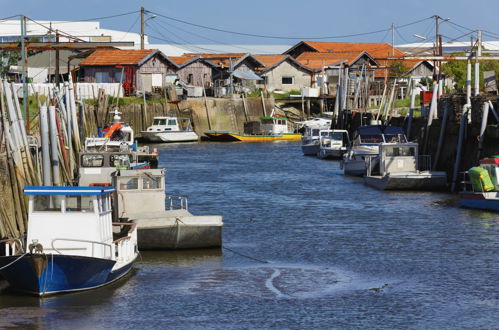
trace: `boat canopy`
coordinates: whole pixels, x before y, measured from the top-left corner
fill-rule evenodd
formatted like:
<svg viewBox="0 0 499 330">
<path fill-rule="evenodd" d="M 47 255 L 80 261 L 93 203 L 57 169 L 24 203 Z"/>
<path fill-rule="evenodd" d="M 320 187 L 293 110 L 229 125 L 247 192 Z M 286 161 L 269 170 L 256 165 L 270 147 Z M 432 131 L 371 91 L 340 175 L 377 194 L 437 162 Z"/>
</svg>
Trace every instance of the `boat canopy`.
<svg viewBox="0 0 499 330">
<path fill-rule="evenodd" d="M 72 195 L 70 196 L 78 195 L 92 195 L 97 196 L 109 194 L 113 193 L 116 189 L 112 186 L 102 187 L 98 186 L 92 187 L 85 187 L 77 186 L 79 187 L 66 186 L 62 187 L 56 186 L 24 186 L 24 195 Z"/>
<path fill-rule="evenodd" d="M 406 135 L 404 131 L 401 127 L 393 126 L 371 125 L 367 125 L 369 126 L 362 126 L 357 129 L 358 134 L 361 135 L 369 135 L 386 134 L 393 135 L 402 134 Z"/>
</svg>

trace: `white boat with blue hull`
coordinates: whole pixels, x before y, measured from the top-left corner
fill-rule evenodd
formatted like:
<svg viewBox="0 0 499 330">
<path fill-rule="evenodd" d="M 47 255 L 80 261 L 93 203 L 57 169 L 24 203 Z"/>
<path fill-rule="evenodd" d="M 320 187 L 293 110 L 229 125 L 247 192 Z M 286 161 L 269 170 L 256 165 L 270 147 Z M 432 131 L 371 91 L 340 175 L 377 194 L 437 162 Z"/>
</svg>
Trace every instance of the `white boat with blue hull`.
<svg viewBox="0 0 499 330">
<path fill-rule="evenodd" d="M 11 285 L 15 289 L 41 296 L 63 292 L 80 291 L 100 287 L 123 277 L 131 268 L 138 254 L 136 229 L 133 223 L 112 223 L 111 194 L 115 191 L 113 187 L 25 187 L 25 194 L 29 196 L 29 213 L 27 239 L 28 252 L 24 250 L 21 240 L 6 240 L 6 256 L 0 257 L 0 273 Z"/>
<path fill-rule="evenodd" d="M 315 156 L 319 154 L 320 150 L 320 134 L 321 130 L 328 130 L 331 126 L 331 120 L 323 118 L 314 118 L 314 119 L 298 123 L 296 124 L 302 124 L 302 128 L 299 129 L 303 131 L 301 148 L 304 155 L 311 156 Z"/>
</svg>

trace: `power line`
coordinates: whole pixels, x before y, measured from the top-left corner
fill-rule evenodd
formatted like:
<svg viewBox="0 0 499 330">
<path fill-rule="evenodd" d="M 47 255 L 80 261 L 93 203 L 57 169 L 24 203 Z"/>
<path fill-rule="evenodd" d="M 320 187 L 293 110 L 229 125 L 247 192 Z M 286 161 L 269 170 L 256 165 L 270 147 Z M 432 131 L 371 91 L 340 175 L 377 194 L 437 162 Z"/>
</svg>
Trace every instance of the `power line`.
<svg viewBox="0 0 499 330">
<path fill-rule="evenodd" d="M 118 14 L 108 16 L 96 17 L 97 18 L 81 19 L 77 20 L 78 22 L 93 21 L 106 19 L 124 16 L 139 13 L 140 11 L 141 10 L 137 10 L 135 11 Z M 62 24 L 71 23 L 73 22 L 59 22 L 56 24 Z"/>
<path fill-rule="evenodd" d="M 257 49 L 250 49 L 231 44 L 213 39 L 204 36 L 181 28 L 164 22 L 161 22 L 164 24 L 168 26 L 176 29 L 188 34 L 213 42 L 224 45 L 229 46 L 229 47 L 243 50 L 247 52 L 251 52 L 256 51 L 262 53 L 270 53 L 267 51 L 265 51 Z M 171 32 L 156 21 L 154 22 L 160 27 L 171 33 Z M 184 39 L 181 40 L 185 40 L 188 44 L 189 42 Z"/>
<path fill-rule="evenodd" d="M 22 15 L 16 14 L 18 15 L 14 15 L 9 17 L 2 18 L 1 17 L 0 22 L 3 21 L 9 20 L 9 19 L 21 16 Z"/>
<path fill-rule="evenodd" d="M 300 40 L 309 40 L 332 39 L 337 39 L 360 36 L 369 35 L 385 32 L 391 30 L 391 28 L 383 29 L 378 30 L 369 32 L 358 33 L 346 35 L 315 37 L 300 37 L 278 36 L 265 35 L 253 34 L 222 29 L 198 24 L 175 18 L 161 14 L 156 12 L 148 11 L 148 12 L 164 18 L 185 24 L 214 31 L 232 34 L 252 37 L 272 39 Z M 427 20 L 432 17 L 428 17 L 426 18 L 399 26 L 401 28 L 416 24 Z"/>
</svg>

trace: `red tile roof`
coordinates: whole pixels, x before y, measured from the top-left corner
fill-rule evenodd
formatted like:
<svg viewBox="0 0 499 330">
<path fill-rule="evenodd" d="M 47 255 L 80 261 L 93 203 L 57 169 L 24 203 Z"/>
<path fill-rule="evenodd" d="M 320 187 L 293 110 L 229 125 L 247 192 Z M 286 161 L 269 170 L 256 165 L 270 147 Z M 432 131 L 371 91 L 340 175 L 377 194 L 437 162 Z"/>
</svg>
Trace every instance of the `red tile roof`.
<svg viewBox="0 0 499 330">
<path fill-rule="evenodd" d="M 339 64 L 343 62 L 349 66 L 365 52 L 356 52 L 330 53 L 305 52 L 296 58 L 297 61 L 303 65 L 313 70 L 321 69 L 322 67 L 326 66 Z"/>
<path fill-rule="evenodd" d="M 168 58 L 173 61 L 173 62 L 179 66 L 193 59 L 194 57 L 183 55 L 185 56 L 169 56 Z"/>
<path fill-rule="evenodd" d="M 78 64 L 81 66 L 103 66 L 126 65 L 137 65 L 146 57 L 157 50 L 152 49 L 144 50 L 132 50 L 110 49 L 97 49 L 89 56 Z"/>
<path fill-rule="evenodd" d="M 360 52 L 364 51 L 368 53 L 373 57 L 383 57 L 392 56 L 392 46 L 387 43 L 364 43 L 342 42 L 325 42 L 307 41 L 303 42 L 315 49 L 319 52 L 329 53 L 333 52 L 335 53 L 350 52 Z M 399 57 L 405 56 L 405 54 L 401 51 L 394 47 L 394 56 Z"/>
<path fill-rule="evenodd" d="M 230 66 L 230 62 L 232 59 L 232 64 L 234 64 L 247 54 L 245 53 L 222 53 L 218 54 L 208 53 L 186 53 L 181 56 L 187 56 L 192 58 L 195 57 L 201 57 L 220 67 L 224 67 L 228 68 Z"/>
<path fill-rule="evenodd" d="M 275 65 L 283 60 L 288 56 L 286 55 L 254 55 L 252 56 L 261 62 L 266 66 L 264 67 L 270 67 L 274 65 Z"/>
</svg>

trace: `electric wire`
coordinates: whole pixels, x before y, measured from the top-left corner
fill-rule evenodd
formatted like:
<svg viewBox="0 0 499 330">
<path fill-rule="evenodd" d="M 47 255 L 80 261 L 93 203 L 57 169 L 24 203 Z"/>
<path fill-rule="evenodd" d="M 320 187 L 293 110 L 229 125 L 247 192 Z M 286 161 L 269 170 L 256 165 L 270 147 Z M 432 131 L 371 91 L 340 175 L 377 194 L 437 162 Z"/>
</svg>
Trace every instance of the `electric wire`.
<svg viewBox="0 0 499 330">
<path fill-rule="evenodd" d="M 183 32 L 197 37 L 202 38 L 209 41 L 228 46 L 232 48 L 243 50 L 247 52 L 251 52 L 256 51 L 262 53 L 270 53 L 267 51 L 256 49 L 251 49 L 231 44 L 217 40 L 209 38 L 199 34 L 183 29 L 177 26 L 174 26 L 170 24 L 166 23 L 162 21 L 161 23 L 173 28 L 179 30 Z M 164 26 L 155 21 L 155 22 L 159 27 L 164 29 L 168 31 Z M 192 44 L 190 42 L 184 39 L 181 40 L 185 40 L 188 44 Z"/>
<path fill-rule="evenodd" d="M 140 10 L 136 10 L 136 11 L 129 12 L 118 14 L 106 16 L 92 18 L 86 19 L 80 19 L 76 21 L 78 22 L 94 21 L 108 19 L 118 17 L 120 17 L 133 14 L 140 13 Z M 72 23 L 74 22 L 58 22 L 58 24 L 61 24 Z"/>
<path fill-rule="evenodd" d="M 242 32 L 234 31 L 218 28 L 208 26 L 194 23 L 187 21 L 164 15 L 160 13 L 151 11 L 147 11 L 147 12 L 167 19 L 188 25 L 194 26 L 214 31 L 238 35 L 252 37 L 272 39 L 300 40 L 310 40 L 333 39 L 337 39 L 360 36 L 375 34 L 388 31 L 392 28 L 387 28 L 374 31 L 366 32 L 344 35 L 331 36 L 311 37 L 301 37 L 279 36 L 266 35 L 254 34 Z M 426 17 L 426 18 L 409 23 L 399 26 L 399 28 L 403 28 L 412 25 L 431 19 L 431 17 Z"/>
</svg>

